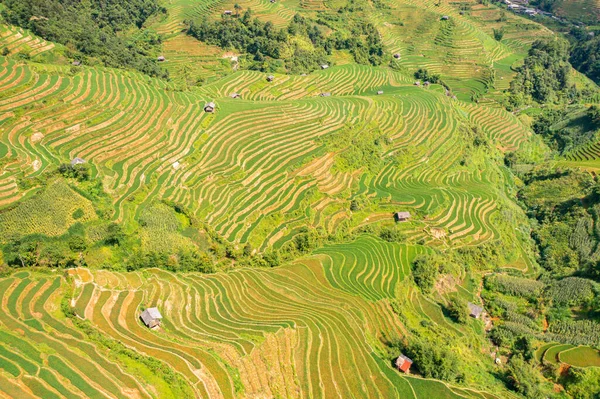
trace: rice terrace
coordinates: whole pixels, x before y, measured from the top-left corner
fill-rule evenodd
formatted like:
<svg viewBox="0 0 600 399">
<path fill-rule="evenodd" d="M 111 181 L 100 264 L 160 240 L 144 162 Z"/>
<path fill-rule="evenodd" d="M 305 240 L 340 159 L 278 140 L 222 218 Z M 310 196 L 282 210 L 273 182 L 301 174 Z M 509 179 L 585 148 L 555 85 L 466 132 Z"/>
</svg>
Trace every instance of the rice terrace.
<svg viewBox="0 0 600 399">
<path fill-rule="evenodd" d="M 599 399 L 600 393 L 600 6 L 595 1 L 457 0 L 0 0 L 0 398 L 202 398 Z"/>
</svg>

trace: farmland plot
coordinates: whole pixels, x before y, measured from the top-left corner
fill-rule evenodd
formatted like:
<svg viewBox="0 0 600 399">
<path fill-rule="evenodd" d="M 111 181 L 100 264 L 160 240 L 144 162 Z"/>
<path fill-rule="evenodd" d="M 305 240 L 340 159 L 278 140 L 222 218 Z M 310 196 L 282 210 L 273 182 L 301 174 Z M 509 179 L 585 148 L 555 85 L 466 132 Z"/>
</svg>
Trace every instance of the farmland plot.
<svg viewBox="0 0 600 399">
<path fill-rule="evenodd" d="M 248 82 L 263 80 L 261 74 L 242 72 L 205 89 L 205 95 L 169 91 L 162 82 L 145 80 L 138 75 L 84 68 L 74 75 L 37 73 L 28 67 L 5 58 L 1 62 L 0 77 L 7 88 L 0 97 L 0 133 L 11 161 L 3 176 L 5 204 L 13 203 L 26 194 L 15 185 L 18 179 L 34 176 L 61 162 L 80 156 L 92 165 L 93 174 L 103 180 L 105 188 L 113 198 L 114 221 L 136 215 L 154 199 L 167 199 L 183 205 L 213 226 L 220 235 L 233 242 L 251 242 L 256 248 L 275 244 L 279 238 L 292 239 L 295 228 L 310 222 L 320 225 L 327 221 L 309 216 L 316 210 L 321 214 L 337 215 L 334 224 L 323 225 L 328 231 L 350 216 L 343 212 L 340 195 L 348 190 L 366 190 L 367 195 L 384 198 L 426 214 L 423 227 L 446 229 L 448 239 L 476 243 L 497 236 L 490 218 L 494 212 L 494 193 L 485 188 L 489 176 L 456 166 L 458 153 L 446 150 L 463 143 L 459 131 L 465 112 L 476 123 L 486 124 L 486 134 L 501 147 L 514 148 L 527 139 L 528 131 L 487 124 L 486 119 L 509 118 L 496 109 L 487 117 L 481 109 L 465 106 L 458 110 L 459 103 L 430 90 L 411 87 L 401 75 L 357 66 L 340 67 L 289 82 L 276 83 L 270 90 L 260 81 L 260 87 L 244 89 Z M 304 166 L 327 151 L 322 139 L 341 132 L 360 120 L 365 126 L 374 125 L 389 141 L 385 150 L 386 165 L 375 175 L 358 170 L 342 175 L 331 163 L 308 174 Z M 340 96 L 306 98 L 305 83 L 318 81 Z M 219 98 L 216 114 L 203 113 L 202 106 L 207 100 Z M 227 98 L 231 90 L 258 100 L 280 99 L 275 102 Z M 287 214 L 288 223 L 273 227 L 270 217 Z M 384 96 L 369 96 L 370 91 L 382 86 L 393 87 Z M 268 236 L 267 229 L 280 231 L 279 236 Z M 340 74 L 356 80 L 337 79 Z M 247 73 L 250 79 L 236 80 Z M 328 197 L 334 201 L 323 202 Z"/>
</svg>

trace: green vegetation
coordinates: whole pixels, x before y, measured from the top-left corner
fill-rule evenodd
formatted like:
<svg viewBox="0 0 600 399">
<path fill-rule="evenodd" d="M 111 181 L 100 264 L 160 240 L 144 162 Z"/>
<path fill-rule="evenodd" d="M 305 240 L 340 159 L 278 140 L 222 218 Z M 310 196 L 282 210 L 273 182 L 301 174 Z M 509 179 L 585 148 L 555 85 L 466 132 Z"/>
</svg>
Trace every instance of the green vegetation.
<svg viewBox="0 0 600 399">
<path fill-rule="evenodd" d="M 533 43 L 524 61 L 524 65 L 517 68 L 517 75 L 510 85 L 510 106 L 516 108 L 534 101 L 540 103 L 571 102 L 577 97 L 577 91 L 570 78 L 570 64 L 568 63 L 569 51 L 568 43 L 563 40 L 556 39 L 544 41 L 540 40 Z"/>
<path fill-rule="evenodd" d="M 326 37 L 323 32 L 324 25 L 315 24 L 297 13 L 285 29 L 276 29 L 271 22 L 261 22 L 258 18 L 254 18 L 249 8 L 241 15 L 224 15 L 220 20 L 212 22 L 205 19 L 198 22 L 188 21 L 188 34 L 202 41 L 219 46 L 225 49 L 235 49 L 253 56 L 247 60 L 248 68 L 263 71 L 276 71 L 283 68 L 290 73 L 310 72 L 328 63 L 327 59 L 334 50 L 349 50 L 357 63 L 377 65 L 382 63 L 383 45 L 375 27 L 369 23 L 355 24 L 351 36 L 333 35 Z"/>
<path fill-rule="evenodd" d="M 401 348 L 402 352 L 414 361 L 415 367 L 421 375 L 427 378 L 433 378 L 445 381 L 454 381 L 465 378 L 460 371 L 459 359 L 456 353 L 449 347 L 445 345 L 440 341 L 424 339 L 414 338 L 411 343 Z"/>
<path fill-rule="evenodd" d="M 593 369 L 600 340 L 600 271 L 599 183 L 595 175 L 568 166 L 594 167 L 600 115 L 596 85 L 570 67 L 573 54 L 564 40 L 535 22 L 483 1 L 455 3 L 368 0 L 227 3 L 211 1 L 3 1 L 0 28 L 0 272 L 0 395 L 15 397 L 223 397 L 488 398 L 524 397 L 562 399 L 581 396 L 598 384 Z M 149 330 L 138 316 L 148 307 L 157 307 L 163 315 L 160 327 Z M 400 353 L 414 360 L 409 377 L 394 368 Z M 484 305 L 483 315 L 470 318 L 471 304 Z M 408 220 L 395 220 L 396 212 L 410 212 Z M 586 31 L 568 33 L 583 43 Z M 79 157 L 87 161 L 77 166 L 68 162 Z"/>
<path fill-rule="evenodd" d="M 68 56 L 76 59 L 80 58 L 79 54 L 92 59 L 97 59 L 107 66 L 135 69 L 152 76 L 167 76 L 158 66 L 155 55 L 160 44 L 160 38 L 155 32 L 141 29 L 148 17 L 158 12 L 159 8 L 157 0 L 144 0 L 126 1 L 120 0 L 102 1 L 96 0 L 88 2 L 49 0 L 45 1 L 31 0 L 3 0 L 2 15 L 7 22 L 28 29 L 47 40 L 60 43 L 73 50 Z M 123 34 L 137 28 L 135 33 Z"/>
<path fill-rule="evenodd" d="M 595 37 L 592 39 L 579 42 L 573 49 L 570 57 L 570 61 L 575 68 L 586 75 L 597 83 L 600 82 L 600 37 Z"/>
</svg>

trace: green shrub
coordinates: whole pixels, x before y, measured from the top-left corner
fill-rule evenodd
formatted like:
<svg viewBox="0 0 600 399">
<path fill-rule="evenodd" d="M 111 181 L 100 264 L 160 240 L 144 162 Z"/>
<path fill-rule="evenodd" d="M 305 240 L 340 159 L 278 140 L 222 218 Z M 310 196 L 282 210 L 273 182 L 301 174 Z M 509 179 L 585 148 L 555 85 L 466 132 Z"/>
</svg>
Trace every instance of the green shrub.
<svg viewBox="0 0 600 399">
<path fill-rule="evenodd" d="M 459 296 L 455 296 L 450 299 L 447 309 L 449 316 L 454 320 L 459 323 L 465 324 L 468 319 L 468 315 L 467 304 L 466 300 Z"/>
<path fill-rule="evenodd" d="M 506 369 L 506 378 L 508 387 L 528 398 L 535 399 L 540 399 L 544 397 L 541 387 L 542 383 L 542 378 L 538 371 L 525 361 L 522 356 L 516 355 L 511 358 Z"/>
<path fill-rule="evenodd" d="M 436 281 L 439 274 L 440 265 L 440 261 L 438 257 L 433 255 L 419 255 L 414 260 L 412 264 L 412 275 L 415 283 L 423 292 L 427 293 L 431 291 Z"/>
<path fill-rule="evenodd" d="M 445 381 L 453 382 L 461 377 L 460 372 L 459 360 L 458 356 L 454 350 L 442 342 L 437 340 L 432 340 L 421 338 L 413 338 L 410 343 L 402 348 L 402 352 L 414 361 L 413 365 L 418 371 L 422 375 L 427 378 L 433 378 Z"/>
</svg>

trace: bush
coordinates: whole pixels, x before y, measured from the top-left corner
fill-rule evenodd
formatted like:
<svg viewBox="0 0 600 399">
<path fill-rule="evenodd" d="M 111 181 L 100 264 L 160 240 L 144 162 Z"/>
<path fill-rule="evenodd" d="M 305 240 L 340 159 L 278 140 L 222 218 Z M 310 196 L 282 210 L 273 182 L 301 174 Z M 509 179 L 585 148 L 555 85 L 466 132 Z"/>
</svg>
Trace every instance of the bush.
<svg viewBox="0 0 600 399">
<path fill-rule="evenodd" d="M 414 73 L 415 79 L 418 79 L 424 81 L 428 81 L 433 84 L 442 82 L 441 81 L 439 75 L 429 73 L 427 69 L 424 69 L 420 68 Z"/>
<path fill-rule="evenodd" d="M 439 260 L 436 256 L 430 255 L 419 255 L 414 260 L 412 264 L 412 275 L 415 283 L 423 292 L 427 293 L 431 291 L 438 277 L 440 267 Z"/>
<path fill-rule="evenodd" d="M 600 368 L 594 367 L 587 368 L 569 367 L 567 375 L 563 384 L 568 394 L 575 399 L 600 399 Z"/>
<path fill-rule="evenodd" d="M 541 387 L 542 383 L 542 379 L 539 373 L 529 364 L 525 361 L 521 355 L 516 355 L 511 358 L 506 370 L 506 380 L 509 388 L 521 394 L 527 398 L 536 399 L 540 399 L 544 397 Z"/>
<path fill-rule="evenodd" d="M 396 228 L 390 227 L 383 227 L 380 231 L 379 235 L 382 240 L 389 242 L 401 242 L 405 240 L 406 238 L 404 234 Z"/>
<path fill-rule="evenodd" d="M 467 302 L 463 298 L 458 296 L 453 296 L 449 302 L 447 309 L 448 313 L 452 319 L 459 323 L 465 324 L 468 319 Z"/>
<path fill-rule="evenodd" d="M 497 29 L 494 28 L 493 31 L 493 35 L 495 40 L 500 41 L 503 39 L 504 35 L 504 30 L 503 28 Z"/>
<path fill-rule="evenodd" d="M 454 350 L 441 342 L 437 341 L 420 338 L 414 338 L 410 344 L 405 346 L 401 351 L 414 361 L 414 366 L 420 374 L 427 378 L 433 378 L 445 381 L 454 382 L 460 377 L 459 371 L 459 359 Z"/>
</svg>

